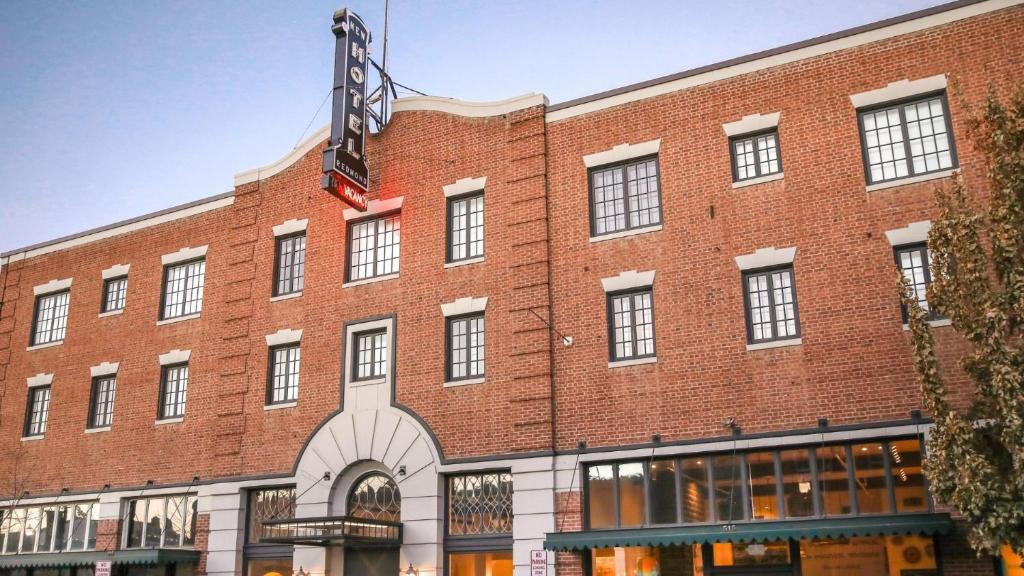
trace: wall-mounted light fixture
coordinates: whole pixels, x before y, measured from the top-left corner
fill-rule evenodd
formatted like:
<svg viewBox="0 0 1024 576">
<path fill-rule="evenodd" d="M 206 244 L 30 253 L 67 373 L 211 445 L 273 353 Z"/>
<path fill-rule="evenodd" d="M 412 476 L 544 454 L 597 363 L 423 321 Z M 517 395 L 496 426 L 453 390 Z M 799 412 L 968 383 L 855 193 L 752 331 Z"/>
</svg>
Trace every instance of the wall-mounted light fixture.
<svg viewBox="0 0 1024 576">
<path fill-rule="evenodd" d="M 406 570 L 399 572 L 400 576 L 418 576 L 419 570 L 414 567 L 411 562 Z"/>
</svg>

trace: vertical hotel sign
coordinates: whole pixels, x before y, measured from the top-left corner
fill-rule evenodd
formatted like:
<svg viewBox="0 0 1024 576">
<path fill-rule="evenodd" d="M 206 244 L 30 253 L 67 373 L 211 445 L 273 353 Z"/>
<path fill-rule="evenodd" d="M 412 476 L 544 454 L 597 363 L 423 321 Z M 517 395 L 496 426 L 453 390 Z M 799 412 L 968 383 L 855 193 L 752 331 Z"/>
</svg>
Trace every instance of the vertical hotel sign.
<svg viewBox="0 0 1024 576">
<path fill-rule="evenodd" d="M 368 51 L 370 35 L 365 25 L 357 15 L 347 9 L 342 9 L 335 13 L 332 29 L 336 37 L 335 73 L 333 95 L 331 135 L 328 148 L 323 154 L 323 175 L 321 181 L 321 187 L 359 211 L 367 208 L 366 193 L 369 185 L 368 168 L 364 155 L 366 124 L 366 94 Z"/>
</svg>

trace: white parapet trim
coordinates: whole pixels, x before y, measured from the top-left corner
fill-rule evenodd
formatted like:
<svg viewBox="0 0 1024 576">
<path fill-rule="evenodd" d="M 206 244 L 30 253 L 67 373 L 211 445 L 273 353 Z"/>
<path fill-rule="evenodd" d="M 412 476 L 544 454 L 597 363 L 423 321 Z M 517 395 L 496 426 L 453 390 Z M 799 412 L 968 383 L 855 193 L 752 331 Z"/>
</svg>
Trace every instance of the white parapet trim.
<svg viewBox="0 0 1024 576">
<path fill-rule="evenodd" d="M 372 200 L 368 202 L 366 211 L 360 211 L 354 208 L 348 208 L 343 211 L 343 218 L 347 221 L 385 213 L 400 210 L 404 201 L 404 196 L 400 196 L 394 198 L 378 200 Z"/>
<path fill-rule="evenodd" d="M 46 386 L 51 385 L 54 375 L 51 373 L 46 374 L 44 373 L 39 373 L 34 376 L 27 378 L 27 386 L 30 388 L 40 386 Z"/>
<path fill-rule="evenodd" d="M 464 297 L 448 303 L 441 304 L 442 313 L 444 317 L 449 317 L 482 312 L 486 309 L 488 298 L 486 297 L 477 298 L 469 297 Z"/>
<path fill-rule="evenodd" d="M 780 112 L 765 114 L 756 114 L 744 116 L 739 120 L 723 124 L 722 127 L 728 137 L 757 132 L 770 129 L 778 126 L 781 116 Z"/>
<path fill-rule="evenodd" d="M 797 248 L 793 247 L 778 249 L 774 247 L 756 249 L 753 253 L 734 257 L 739 270 L 749 270 L 794 263 Z"/>
<path fill-rule="evenodd" d="M 945 74 L 941 74 L 916 80 L 903 79 L 893 82 L 882 88 L 851 95 L 850 100 L 855 108 L 861 108 L 912 97 L 945 89 L 947 85 L 947 79 Z"/>
<path fill-rule="evenodd" d="M 443 186 L 443 193 L 446 198 L 457 196 L 467 193 L 485 190 L 486 176 L 474 178 L 465 178 L 459 179 L 454 183 Z"/>
<path fill-rule="evenodd" d="M 101 275 L 103 280 L 125 276 L 129 273 L 130 264 L 116 264 L 102 271 Z"/>
<path fill-rule="evenodd" d="M 102 362 L 98 365 L 90 367 L 91 376 L 94 377 L 103 376 L 117 373 L 119 368 L 119 363 Z"/>
<path fill-rule="evenodd" d="M 162 265 L 167 265 L 176 263 L 205 257 L 208 249 L 208 245 L 194 247 L 185 247 L 174 253 L 162 255 L 161 259 Z"/>
<path fill-rule="evenodd" d="M 37 296 L 70 289 L 72 285 L 72 278 L 68 278 L 60 280 L 55 279 L 50 281 L 45 284 L 35 286 L 33 289 L 33 293 Z"/>
<path fill-rule="evenodd" d="M 499 101 L 481 102 L 472 102 L 449 98 L 430 96 L 415 96 L 397 99 L 392 102 L 392 113 L 419 111 L 431 111 L 442 112 L 458 116 L 477 118 L 497 116 L 536 106 L 547 106 L 548 100 L 543 94 L 529 93 Z"/>
<path fill-rule="evenodd" d="M 269 347 L 292 343 L 301 341 L 303 330 L 301 329 L 280 329 L 276 333 L 266 335 L 266 342 Z"/>
<path fill-rule="evenodd" d="M 904 245 L 921 243 L 926 241 L 932 225 L 930 220 L 914 222 L 903 228 L 885 231 L 885 235 L 891 245 L 895 247 Z"/>
<path fill-rule="evenodd" d="M 660 149 L 661 138 L 635 144 L 626 143 L 613 146 L 611 149 L 582 156 L 584 164 L 587 168 L 611 164 L 658 153 Z"/>
<path fill-rule="evenodd" d="M 655 278 L 656 271 L 637 272 L 635 269 L 630 271 L 625 271 L 614 277 L 605 278 L 601 280 L 604 291 L 608 293 L 637 288 L 652 286 Z"/>
<path fill-rule="evenodd" d="M 234 183 L 236 187 L 276 175 L 292 165 L 307 153 L 316 147 L 323 144 L 328 139 L 330 132 L 329 124 L 320 129 L 298 145 L 290 152 L 283 157 L 267 165 L 238 173 L 234 177 Z"/>
<path fill-rule="evenodd" d="M 175 349 L 163 354 L 159 355 L 159 361 L 161 366 L 188 362 L 190 359 L 191 350 L 181 350 Z"/>
<path fill-rule="evenodd" d="M 306 230 L 308 225 L 308 218 L 306 219 L 291 219 L 272 227 L 274 237 L 276 237 L 288 235 Z"/>
</svg>

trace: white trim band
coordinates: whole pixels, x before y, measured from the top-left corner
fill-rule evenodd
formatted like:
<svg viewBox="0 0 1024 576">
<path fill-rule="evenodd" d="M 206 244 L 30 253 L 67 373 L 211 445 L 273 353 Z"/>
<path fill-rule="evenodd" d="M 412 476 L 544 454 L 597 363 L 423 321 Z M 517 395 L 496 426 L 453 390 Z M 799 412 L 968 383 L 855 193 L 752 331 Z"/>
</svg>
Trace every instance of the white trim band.
<svg viewBox="0 0 1024 576">
<path fill-rule="evenodd" d="M 497 116 L 536 106 L 548 106 L 547 98 L 542 94 L 529 93 L 503 100 L 486 102 L 472 102 L 449 98 L 430 96 L 415 96 L 397 99 L 392 102 L 392 112 L 431 111 L 442 112 L 459 116 L 477 118 Z"/>
<path fill-rule="evenodd" d="M 909 185 L 934 180 L 946 178 L 952 176 L 958 169 L 951 169 L 909 177 L 880 182 L 866 186 L 866 192 L 871 192 L 905 185 Z"/>
<path fill-rule="evenodd" d="M 602 287 L 606 293 L 614 292 L 636 288 L 653 286 L 656 270 L 638 272 L 635 270 L 621 272 L 618 276 L 601 279 Z"/>
<path fill-rule="evenodd" d="M 90 372 L 92 377 L 104 376 L 117 373 L 119 368 L 119 363 L 102 362 L 101 364 L 91 367 Z"/>
<path fill-rule="evenodd" d="M 235 174 L 233 183 L 236 187 L 268 178 L 281 172 L 296 162 L 307 153 L 328 139 L 330 132 L 330 123 L 320 129 L 298 145 L 290 152 L 278 160 L 264 166 L 248 170 Z"/>
<path fill-rule="evenodd" d="M 291 219 L 272 227 L 273 235 L 276 237 L 282 236 L 306 230 L 308 225 L 308 219 Z"/>
<path fill-rule="evenodd" d="M 185 247 L 174 253 L 166 254 L 161 256 L 161 261 L 164 266 L 176 263 L 205 257 L 208 249 L 208 245 L 194 247 Z"/>
<path fill-rule="evenodd" d="M 613 146 L 612 149 L 594 153 L 583 156 L 584 165 L 588 168 L 611 164 L 635 158 L 656 154 L 660 151 L 661 138 L 635 144 L 626 143 Z"/>
<path fill-rule="evenodd" d="M 793 247 L 778 249 L 774 247 L 769 247 L 755 250 L 753 253 L 734 257 L 739 270 L 748 270 L 794 263 L 797 248 Z"/>
<path fill-rule="evenodd" d="M 728 137 L 752 133 L 777 127 L 781 116 L 780 112 L 765 114 L 755 114 L 744 116 L 739 120 L 723 124 L 722 127 Z"/>
<path fill-rule="evenodd" d="M 457 179 L 454 183 L 443 186 L 444 197 L 448 198 L 467 193 L 479 191 L 483 192 L 485 188 L 487 176 L 482 177 Z"/>
<path fill-rule="evenodd" d="M 293 329 L 280 329 L 276 333 L 266 335 L 265 339 L 268 347 L 271 347 L 291 343 L 300 342 L 302 337 L 303 331 L 302 329 L 295 330 Z"/>
<path fill-rule="evenodd" d="M 27 378 L 27 385 L 29 388 L 41 386 L 46 386 L 51 385 L 54 375 L 51 373 L 48 374 L 40 373 L 33 376 Z"/>
<path fill-rule="evenodd" d="M 932 225 L 930 221 L 920 221 L 909 224 L 906 228 L 897 229 L 886 231 L 885 235 L 889 242 L 894 247 L 925 242 Z"/>
<path fill-rule="evenodd" d="M 737 182 L 733 182 L 732 187 L 733 189 L 737 189 L 745 187 L 764 183 L 784 179 L 784 172 L 778 172 L 778 173 L 742 180 Z"/>
<path fill-rule="evenodd" d="M 884 103 L 908 98 L 922 94 L 944 90 L 947 86 L 946 74 L 941 74 L 912 81 L 904 79 L 889 83 L 886 87 L 850 95 L 850 100 L 854 107 L 858 109 Z"/>
<path fill-rule="evenodd" d="M 175 349 L 163 354 L 159 355 L 159 361 L 161 366 L 173 364 L 187 363 L 190 359 L 191 350 L 181 350 Z"/>
<path fill-rule="evenodd" d="M 34 295 L 38 296 L 66 290 L 71 288 L 73 278 L 65 278 L 67 279 L 57 280 L 55 279 L 50 281 L 45 284 L 35 286 L 33 289 Z"/>
<path fill-rule="evenodd" d="M 608 362 L 608 368 L 618 368 L 641 365 L 657 363 L 658 358 L 655 356 L 650 357 L 627 359 Z"/>
<path fill-rule="evenodd" d="M 442 315 L 445 317 L 457 316 L 474 313 L 483 312 L 487 306 L 488 298 L 484 297 L 480 298 L 464 297 L 449 303 L 441 304 Z"/>
<path fill-rule="evenodd" d="M 384 200 L 369 200 L 366 211 L 360 211 L 353 208 L 348 208 L 343 211 L 343 217 L 345 221 L 367 217 L 394 211 L 400 210 L 404 201 L 404 196 L 397 197 Z"/>
<path fill-rule="evenodd" d="M 802 345 L 802 338 L 791 338 L 793 339 L 778 340 L 745 345 L 747 351 L 752 351 L 785 347 Z"/>
<path fill-rule="evenodd" d="M 129 275 L 130 264 L 116 264 L 102 271 L 101 276 L 103 280 L 120 277 Z"/>
</svg>

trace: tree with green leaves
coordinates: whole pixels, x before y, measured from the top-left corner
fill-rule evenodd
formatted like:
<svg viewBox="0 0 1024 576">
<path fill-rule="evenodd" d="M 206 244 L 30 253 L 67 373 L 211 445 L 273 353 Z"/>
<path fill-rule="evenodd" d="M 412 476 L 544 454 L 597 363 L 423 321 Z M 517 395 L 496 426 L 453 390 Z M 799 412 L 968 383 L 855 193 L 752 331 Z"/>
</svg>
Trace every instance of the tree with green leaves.
<svg viewBox="0 0 1024 576">
<path fill-rule="evenodd" d="M 974 386 L 970 407 L 954 407 L 936 354 L 934 339 L 928 326 L 928 313 L 920 307 L 904 277 L 900 275 L 901 288 L 908 313 L 916 370 L 923 389 L 924 405 L 935 421 L 927 445 L 928 455 L 925 470 L 932 492 L 939 500 L 956 508 L 968 522 L 970 543 L 978 553 L 997 554 L 1003 543 L 1024 556 L 1024 85 L 1004 101 L 991 93 L 982 107 L 971 116 L 969 138 L 985 162 L 989 187 L 984 192 L 972 194 L 958 175 L 935 192 L 939 213 L 928 236 L 933 281 L 927 291 L 927 304 L 952 321 L 953 328 L 971 347 L 958 364 Z"/>
</svg>

